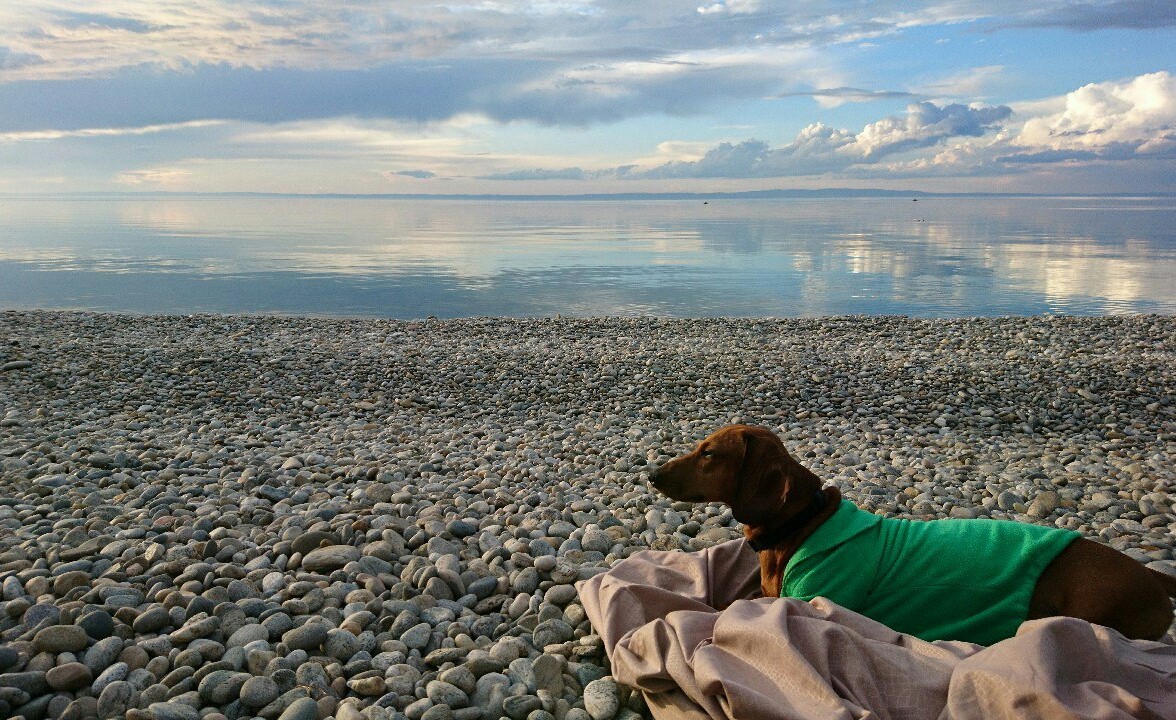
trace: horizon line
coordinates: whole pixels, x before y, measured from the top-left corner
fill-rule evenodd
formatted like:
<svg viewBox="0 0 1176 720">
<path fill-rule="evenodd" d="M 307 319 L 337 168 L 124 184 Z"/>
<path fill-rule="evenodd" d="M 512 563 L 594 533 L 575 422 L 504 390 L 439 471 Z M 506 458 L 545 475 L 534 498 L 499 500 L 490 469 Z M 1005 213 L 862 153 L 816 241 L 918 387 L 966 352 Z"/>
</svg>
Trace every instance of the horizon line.
<svg viewBox="0 0 1176 720">
<path fill-rule="evenodd" d="M 493 200 L 510 201 L 565 200 L 573 201 L 608 200 L 714 200 L 869 197 L 956 198 L 962 197 L 993 198 L 1133 198 L 1176 198 L 1176 192 L 1052 193 L 1017 192 L 937 192 L 913 189 L 905 190 L 830 187 L 813 189 L 776 189 L 741 191 L 699 192 L 547 193 L 508 194 L 504 193 L 312 193 L 248 191 L 105 191 L 26 193 L 0 193 L 2 199 L 58 199 L 203 197 L 208 198 L 297 198 L 397 200 Z"/>
</svg>

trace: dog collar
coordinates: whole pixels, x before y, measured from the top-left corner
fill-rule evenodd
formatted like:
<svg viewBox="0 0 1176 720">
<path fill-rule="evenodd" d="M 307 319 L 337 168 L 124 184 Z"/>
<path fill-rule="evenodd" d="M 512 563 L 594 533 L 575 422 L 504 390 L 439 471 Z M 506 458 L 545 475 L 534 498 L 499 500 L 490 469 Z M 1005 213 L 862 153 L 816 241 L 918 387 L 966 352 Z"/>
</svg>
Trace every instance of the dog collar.
<svg viewBox="0 0 1176 720">
<path fill-rule="evenodd" d="M 763 551 L 779 544 L 797 531 L 820 513 L 827 503 L 827 498 L 823 490 L 817 490 L 806 507 L 785 523 L 774 530 L 755 539 L 748 539 L 749 545 L 757 552 Z"/>
</svg>

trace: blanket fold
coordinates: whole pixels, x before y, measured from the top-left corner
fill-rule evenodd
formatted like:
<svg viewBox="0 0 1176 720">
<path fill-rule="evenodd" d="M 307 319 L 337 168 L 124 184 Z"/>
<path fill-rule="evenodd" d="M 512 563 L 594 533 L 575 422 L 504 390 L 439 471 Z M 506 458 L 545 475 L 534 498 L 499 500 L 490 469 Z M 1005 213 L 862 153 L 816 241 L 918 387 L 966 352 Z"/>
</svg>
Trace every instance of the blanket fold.
<svg viewBox="0 0 1176 720">
<path fill-rule="evenodd" d="M 789 598 L 761 598 L 757 556 L 742 538 L 695 553 L 644 551 L 577 585 L 586 613 L 603 639 L 615 679 L 643 692 L 655 718 L 810 719 L 850 718 L 899 720 L 1117 718 L 1176 719 L 1176 647 L 1156 642 L 1128 640 L 1116 631 L 1071 618 L 1051 618 L 1023 623 L 1016 636 L 987 647 L 959 641 L 928 642 L 900 633 L 818 596 L 811 603 Z"/>
</svg>

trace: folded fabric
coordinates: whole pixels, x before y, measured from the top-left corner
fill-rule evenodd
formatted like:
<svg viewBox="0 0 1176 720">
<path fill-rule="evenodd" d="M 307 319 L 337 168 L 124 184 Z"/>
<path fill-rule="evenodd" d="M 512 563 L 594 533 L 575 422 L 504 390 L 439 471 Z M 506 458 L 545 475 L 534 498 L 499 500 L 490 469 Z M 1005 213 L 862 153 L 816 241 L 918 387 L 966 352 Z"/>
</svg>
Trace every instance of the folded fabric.
<svg viewBox="0 0 1176 720">
<path fill-rule="evenodd" d="M 924 641 L 898 632 L 821 597 L 810 601 L 759 597 L 758 557 L 741 539 L 693 553 L 644 551 L 577 585 L 586 613 L 603 640 L 616 680 L 642 691 L 656 719 L 699 718 L 827 720 L 841 718 L 916 720 L 1035 718 L 1135 718 L 1155 720 L 1176 718 L 1176 647 L 1164 643 L 1128 640 L 1116 631 L 1072 618 L 1050 618 L 1022 623 L 1015 637 L 987 646 L 958 641 Z"/>
</svg>

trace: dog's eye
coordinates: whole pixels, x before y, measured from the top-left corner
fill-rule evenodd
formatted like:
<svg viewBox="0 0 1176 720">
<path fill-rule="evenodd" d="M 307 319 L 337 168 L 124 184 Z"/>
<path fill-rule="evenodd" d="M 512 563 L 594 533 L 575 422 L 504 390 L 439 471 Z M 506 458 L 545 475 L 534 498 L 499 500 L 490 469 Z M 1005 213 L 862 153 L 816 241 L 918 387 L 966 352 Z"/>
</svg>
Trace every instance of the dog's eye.
<svg viewBox="0 0 1176 720">
<path fill-rule="evenodd" d="M 700 452 L 700 457 L 707 458 L 711 457 L 714 455 L 713 451 L 709 450 L 704 450 Z"/>
</svg>

